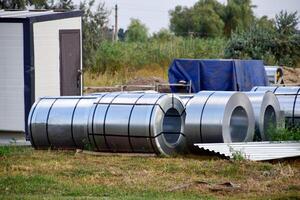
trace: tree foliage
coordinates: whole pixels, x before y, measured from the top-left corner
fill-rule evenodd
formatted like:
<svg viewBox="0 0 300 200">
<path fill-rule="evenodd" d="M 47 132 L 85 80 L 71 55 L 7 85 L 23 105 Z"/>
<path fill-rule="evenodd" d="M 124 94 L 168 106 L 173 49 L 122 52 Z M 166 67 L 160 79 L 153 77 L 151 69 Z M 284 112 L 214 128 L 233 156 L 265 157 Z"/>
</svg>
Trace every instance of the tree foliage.
<svg viewBox="0 0 300 200">
<path fill-rule="evenodd" d="M 24 9 L 27 7 L 32 6 L 36 9 L 56 9 L 71 10 L 75 8 L 75 6 L 72 0 L 28 0 L 0 0 L 0 9 Z"/>
<path fill-rule="evenodd" d="M 243 58 L 260 59 L 264 60 L 268 64 L 273 64 L 289 66 L 296 66 L 300 61 L 300 36 L 297 32 L 296 27 L 298 23 L 298 18 L 297 13 L 293 13 L 281 12 L 278 16 L 277 14 L 275 21 L 269 20 L 265 17 L 263 17 L 255 22 L 251 27 L 245 30 L 241 31 L 237 31 L 232 35 L 230 40 L 226 48 L 225 53 L 226 57 L 231 58 Z"/>
<path fill-rule="evenodd" d="M 138 19 L 134 19 L 132 18 L 130 23 L 127 29 L 125 37 L 125 40 L 129 42 L 143 42 L 147 41 L 148 37 L 148 29 L 145 24 L 144 24 Z"/>
<path fill-rule="evenodd" d="M 181 36 L 186 36 L 191 35 L 201 37 L 215 37 L 224 35 L 226 36 L 230 36 L 232 32 L 238 29 L 238 28 L 242 29 L 249 28 L 249 27 L 255 19 L 252 8 L 254 7 L 251 2 L 251 0 L 229 0 L 226 6 L 220 3 L 216 0 L 199 0 L 195 5 L 190 8 L 180 6 L 176 6 L 175 9 L 170 11 L 169 13 L 171 17 L 170 20 L 170 28 L 176 35 Z"/>
<path fill-rule="evenodd" d="M 290 34 L 295 34 L 297 31 L 297 25 L 299 22 L 299 18 L 297 14 L 297 12 L 289 13 L 286 11 L 282 11 L 277 15 L 275 16 L 276 22 L 276 27 L 279 33 L 283 35 L 285 34 L 292 35 Z"/>
<path fill-rule="evenodd" d="M 253 23 L 255 18 L 253 12 L 252 8 L 256 7 L 254 5 L 253 7 L 251 0 L 228 0 L 228 2 L 225 8 L 224 14 L 223 16 L 223 20 L 225 24 L 224 31 L 225 36 L 229 37 L 233 31 L 238 30 L 236 29 L 244 30 L 249 28 L 252 23 Z"/>
<path fill-rule="evenodd" d="M 25 9 L 25 6 L 30 2 L 27 0 L 0 0 L 0 9 Z"/>
<path fill-rule="evenodd" d="M 175 9 L 170 11 L 169 13 L 171 17 L 170 20 L 170 30 L 174 32 L 178 36 L 187 36 L 210 37 L 214 37 L 222 35 L 222 31 L 224 26 L 221 16 L 223 13 L 224 9 L 222 4 L 215 0 L 201 0 L 196 3 L 193 7 L 189 8 L 188 7 L 176 6 Z"/>
<path fill-rule="evenodd" d="M 104 34 L 105 30 L 107 30 L 108 18 L 110 14 L 105 8 L 105 4 L 100 2 L 97 6 L 95 10 L 94 8 L 95 0 L 92 0 L 88 1 L 84 1 L 80 3 L 80 10 L 84 11 L 83 20 L 83 25 L 82 23 L 83 29 L 83 65 L 87 67 L 95 64 L 95 57 L 96 51 L 101 42 L 105 39 Z"/>
<path fill-rule="evenodd" d="M 162 42 L 170 41 L 174 39 L 175 39 L 174 33 L 173 35 L 168 29 L 163 28 L 161 29 L 156 33 L 153 34 L 152 39 Z"/>
</svg>

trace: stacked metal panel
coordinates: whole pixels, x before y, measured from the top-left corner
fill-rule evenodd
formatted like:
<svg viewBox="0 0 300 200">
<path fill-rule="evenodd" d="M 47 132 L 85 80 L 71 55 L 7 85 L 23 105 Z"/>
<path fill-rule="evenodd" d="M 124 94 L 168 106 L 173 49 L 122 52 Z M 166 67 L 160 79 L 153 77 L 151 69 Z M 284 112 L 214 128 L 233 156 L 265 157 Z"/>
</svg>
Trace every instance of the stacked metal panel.
<svg viewBox="0 0 300 200">
<path fill-rule="evenodd" d="M 278 159 L 296 157 L 300 157 L 300 142 L 294 141 L 284 141 L 282 142 L 257 142 L 235 143 L 220 143 L 200 144 L 195 144 L 196 147 L 202 150 L 204 150 L 231 158 L 234 158 L 235 155 L 242 156 L 244 159 L 256 161 L 260 161 Z"/>
</svg>

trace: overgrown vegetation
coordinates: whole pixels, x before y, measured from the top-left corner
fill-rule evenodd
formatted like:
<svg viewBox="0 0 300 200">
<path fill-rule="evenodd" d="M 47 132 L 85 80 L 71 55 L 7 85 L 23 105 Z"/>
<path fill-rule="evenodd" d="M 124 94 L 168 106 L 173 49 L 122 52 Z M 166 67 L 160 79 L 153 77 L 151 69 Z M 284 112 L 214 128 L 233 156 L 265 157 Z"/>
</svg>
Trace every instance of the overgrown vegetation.
<svg viewBox="0 0 300 200">
<path fill-rule="evenodd" d="M 0 9 L 17 9 L 21 10 L 25 9 L 30 6 L 30 7 L 34 7 L 36 9 L 59 9 L 70 10 L 75 8 L 75 6 L 72 0 L 0 0 Z"/>
<path fill-rule="evenodd" d="M 216 158 L 196 157 L 184 158 L 180 157 L 174 158 L 146 157 L 111 156 L 93 156 L 71 151 L 38 151 L 28 147 L 8 148 L 9 153 L 4 156 L 0 155 L 0 199 L 229 199 L 295 199 L 299 196 L 300 180 L 300 160 L 269 163 L 263 162 L 251 162 L 247 161 L 235 162 Z"/>
<path fill-rule="evenodd" d="M 223 36 L 230 37 L 231 33 L 238 29 L 244 30 L 248 28 L 255 19 L 252 8 L 255 7 L 252 4 L 251 0 L 228 0 L 226 5 L 222 4 L 216 0 L 200 0 L 191 7 L 176 6 L 175 9 L 170 11 L 170 28 L 176 35 L 181 36 L 211 37 Z"/>
<path fill-rule="evenodd" d="M 122 71 L 129 70 L 127 71 L 137 70 L 143 68 L 149 68 L 152 66 L 157 66 L 165 67 L 169 65 L 174 58 L 217 58 L 224 57 L 223 53 L 225 42 L 223 39 L 197 39 L 182 38 L 178 37 L 173 39 L 172 41 L 162 41 L 154 39 L 146 42 L 113 42 L 105 41 L 98 47 L 94 64 L 91 68 L 93 72 L 103 73 L 105 72 L 114 73 L 117 71 Z"/>
<path fill-rule="evenodd" d="M 97 6 L 96 4 L 95 6 L 95 0 L 85 1 L 87 0 L 85 0 L 80 3 L 79 9 L 85 12 L 84 13 L 82 22 L 83 32 L 83 65 L 86 66 L 93 66 L 95 62 L 95 57 L 97 49 L 101 43 L 105 40 L 106 35 L 105 34 L 107 30 L 108 18 L 110 13 L 106 10 L 105 5 L 105 4 L 100 2 Z M 96 6 L 96 10 L 94 7 Z"/>
<path fill-rule="evenodd" d="M 254 23 L 250 28 L 242 31 L 235 32 L 232 36 L 226 47 L 225 52 L 226 57 L 229 58 L 260 59 L 264 60 L 266 64 L 272 65 L 276 65 L 295 66 L 300 62 L 300 35 L 297 31 L 297 25 L 299 20 L 296 12 L 290 14 L 286 12 L 280 12 L 276 17 L 275 22 L 266 18 L 262 18 Z"/>
<path fill-rule="evenodd" d="M 284 128 L 279 128 L 277 129 L 271 129 L 267 132 L 268 136 L 268 138 L 272 141 L 300 141 L 300 128 L 290 128 L 292 129 Z"/>
</svg>

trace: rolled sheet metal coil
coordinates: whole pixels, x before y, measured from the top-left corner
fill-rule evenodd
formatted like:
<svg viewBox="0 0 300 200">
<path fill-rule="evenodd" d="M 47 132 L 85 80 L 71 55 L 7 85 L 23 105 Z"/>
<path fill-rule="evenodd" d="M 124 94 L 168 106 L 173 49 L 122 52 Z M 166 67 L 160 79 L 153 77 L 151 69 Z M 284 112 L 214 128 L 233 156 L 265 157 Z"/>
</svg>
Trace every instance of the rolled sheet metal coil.
<svg viewBox="0 0 300 200">
<path fill-rule="evenodd" d="M 275 129 L 279 127 L 284 127 L 284 117 L 282 113 L 280 111 L 280 105 L 276 97 L 273 93 L 274 92 L 267 91 L 265 92 L 245 92 L 245 93 L 248 97 L 252 105 L 254 113 L 255 119 L 255 139 L 261 141 L 268 140 L 267 131 L 268 130 Z"/>
<path fill-rule="evenodd" d="M 158 154 L 169 155 L 180 153 L 185 151 L 186 141 L 184 133 L 184 128 L 185 110 L 179 98 L 173 95 L 168 94 L 150 93 L 108 93 L 103 95 L 94 103 L 89 120 L 89 137 L 93 146 L 97 151 L 112 152 L 154 153 Z"/>
<path fill-rule="evenodd" d="M 185 107 L 187 103 L 193 98 L 195 94 L 186 94 L 182 93 L 181 95 L 181 93 L 177 94 L 179 93 L 175 94 L 180 98 L 183 103 L 183 104 Z"/>
<path fill-rule="evenodd" d="M 251 90 L 254 91 L 272 91 L 276 96 L 279 102 L 281 111 L 285 112 L 284 113 L 285 119 L 285 123 L 286 127 L 291 128 L 300 128 L 300 87 L 284 87 L 276 86 L 274 87 L 255 87 Z"/>
<path fill-rule="evenodd" d="M 84 148 L 84 146 L 89 144 L 88 131 L 87 133 L 89 115 L 93 104 L 97 97 L 88 96 L 76 97 L 69 96 L 67 97 L 44 97 L 35 102 L 31 109 L 28 120 L 28 124 L 30 139 L 32 146 L 39 149 L 52 148 L 65 148 L 69 149 L 76 148 Z"/>
<path fill-rule="evenodd" d="M 255 121 L 252 107 L 248 97 L 244 94 L 239 92 L 231 92 L 209 91 L 203 91 L 196 94 L 186 105 L 186 111 L 185 132 L 187 140 L 187 144 L 190 150 L 194 152 L 194 143 L 216 143 L 241 142 L 252 141 L 254 136 Z"/>
</svg>

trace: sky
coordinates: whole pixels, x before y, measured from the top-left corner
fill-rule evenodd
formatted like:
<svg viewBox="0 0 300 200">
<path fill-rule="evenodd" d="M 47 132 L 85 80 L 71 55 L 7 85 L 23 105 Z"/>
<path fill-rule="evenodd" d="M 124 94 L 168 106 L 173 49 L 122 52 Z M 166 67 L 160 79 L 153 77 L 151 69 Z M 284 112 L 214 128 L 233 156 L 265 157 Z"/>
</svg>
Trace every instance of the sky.
<svg viewBox="0 0 300 200">
<path fill-rule="evenodd" d="M 119 27 L 126 29 L 130 22 L 130 18 L 137 18 L 141 20 L 148 28 L 151 33 L 159 31 L 162 28 L 168 28 L 169 24 L 169 15 L 168 11 L 175 8 L 176 5 L 188 6 L 192 6 L 198 0 L 96 0 L 96 3 L 101 2 L 105 2 L 106 8 L 111 11 L 110 22 L 111 27 L 114 23 L 114 8 L 115 4 L 118 4 L 119 12 L 118 11 Z M 290 12 L 298 11 L 299 16 L 300 14 L 300 0 L 252 0 L 253 5 L 258 6 L 254 10 L 255 15 L 259 17 L 266 15 L 270 18 L 274 18 L 281 10 L 286 10 Z M 222 3 L 226 3 L 228 0 L 217 0 Z M 75 3 L 77 3 L 81 0 L 74 0 Z M 297 25 L 300 27 L 300 24 Z"/>
</svg>

